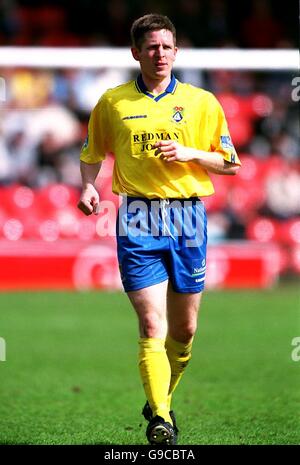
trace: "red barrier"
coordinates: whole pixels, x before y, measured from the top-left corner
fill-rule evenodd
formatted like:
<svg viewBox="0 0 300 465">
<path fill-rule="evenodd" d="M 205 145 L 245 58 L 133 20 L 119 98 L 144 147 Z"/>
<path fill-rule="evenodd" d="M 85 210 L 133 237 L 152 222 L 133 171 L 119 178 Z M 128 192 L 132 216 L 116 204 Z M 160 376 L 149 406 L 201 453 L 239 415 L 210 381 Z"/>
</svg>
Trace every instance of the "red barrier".
<svg viewBox="0 0 300 465">
<path fill-rule="evenodd" d="M 254 242 L 243 241 L 238 243 L 226 243 L 221 245 L 208 247 L 207 265 L 206 288 L 229 288 L 233 289 L 246 288 L 268 288 L 275 284 L 278 280 L 282 266 L 283 256 L 283 251 L 275 244 L 261 244 Z"/>
<path fill-rule="evenodd" d="M 88 243 L 84 241 L 70 240 L 60 240 L 53 242 L 27 240 L 17 241 L 0 240 L 0 290 L 44 290 L 75 289 L 79 290 L 88 289 L 121 289 L 115 244 L 110 242 L 102 241 Z M 209 247 L 208 252 L 206 288 L 264 288 L 269 287 L 276 283 L 281 268 L 282 258 L 281 248 L 274 244 L 261 244 L 253 242 L 243 242 L 239 243 L 228 243 Z"/>
</svg>

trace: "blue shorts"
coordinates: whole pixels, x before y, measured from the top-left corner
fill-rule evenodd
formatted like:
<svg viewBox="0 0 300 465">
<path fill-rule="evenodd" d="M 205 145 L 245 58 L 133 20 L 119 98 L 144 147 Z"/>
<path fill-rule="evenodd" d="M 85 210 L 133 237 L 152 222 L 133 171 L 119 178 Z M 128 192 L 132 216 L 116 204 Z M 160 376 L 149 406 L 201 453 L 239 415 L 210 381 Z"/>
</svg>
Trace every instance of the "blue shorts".
<svg viewBox="0 0 300 465">
<path fill-rule="evenodd" d="M 126 292 L 145 288 L 169 279 L 175 292 L 182 293 L 197 293 L 203 291 L 206 268 L 207 222 L 204 204 L 196 197 L 188 199 L 169 199 L 165 200 L 130 197 L 124 197 L 123 202 L 119 209 L 117 221 L 117 240 L 118 258 L 123 286 Z"/>
</svg>

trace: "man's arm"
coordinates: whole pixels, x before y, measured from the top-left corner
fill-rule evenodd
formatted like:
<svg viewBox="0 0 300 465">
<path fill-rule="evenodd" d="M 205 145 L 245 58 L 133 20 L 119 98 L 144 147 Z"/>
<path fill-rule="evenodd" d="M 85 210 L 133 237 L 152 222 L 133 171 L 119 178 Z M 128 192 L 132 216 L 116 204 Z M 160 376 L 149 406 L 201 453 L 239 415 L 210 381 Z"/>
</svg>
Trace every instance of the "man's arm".
<svg viewBox="0 0 300 465">
<path fill-rule="evenodd" d="M 99 195 L 97 191 L 94 186 L 94 184 L 101 167 L 101 162 L 93 164 L 88 164 L 80 160 L 80 167 L 82 182 L 82 191 L 80 199 L 77 206 L 85 215 L 89 215 L 93 213 L 98 215 L 99 209 Z"/>
<path fill-rule="evenodd" d="M 239 164 L 227 162 L 223 157 L 221 153 L 215 152 L 207 152 L 183 146 L 177 142 L 167 140 L 169 141 L 160 141 L 155 144 L 156 150 L 155 155 L 160 156 L 167 162 L 177 161 L 184 162 L 191 161 L 199 163 L 201 167 L 210 172 L 215 174 L 232 175 L 236 175 L 239 169 Z"/>
</svg>

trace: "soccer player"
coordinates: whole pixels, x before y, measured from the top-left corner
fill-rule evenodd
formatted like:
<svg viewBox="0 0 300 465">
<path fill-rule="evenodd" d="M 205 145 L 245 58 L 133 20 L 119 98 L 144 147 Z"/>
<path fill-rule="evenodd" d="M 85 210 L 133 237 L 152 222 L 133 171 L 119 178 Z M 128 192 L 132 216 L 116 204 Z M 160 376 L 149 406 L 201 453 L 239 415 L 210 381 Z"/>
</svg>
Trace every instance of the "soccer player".
<svg viewBox="0 0 300 465">
<path fill-rule="evenodd" d="M 171 70 L 177 53 L 175 27 L 167 16 L 156 14 L 148 14 L 134 21 L 131 31 L 133 58 L 139 62 L 140 72 L 136 79 L 105 92 L 91 113 L 87 139 L 82 148 L 81 159 L 82 193 L 78 206 L 86 215 L 97 214 L 100 200 L 95 184 L 104 157 L 109 152 L 114 154 L 113 192 L 122 195 L 124 199 L 118 213 L 117 230 L 118 257 L 123 286 L 137 314 L 139 325 L 139 371 L 147 400 L 142 412 L 148 423 L 146 434 L 149 444 L 176 444 L 178 430 L 174 413 L 171 407 L 172 396 L 191 357 L 192 345 L 197 325 L 197 315 L 204 286 L 206 263 L 206 216 L 202 198 L 215 192 L 208 172 L 224 175 L 236 175 L 240 163 L 230 137 L 222 108 L 212 93 L 178 81 Z"/>
</svg>

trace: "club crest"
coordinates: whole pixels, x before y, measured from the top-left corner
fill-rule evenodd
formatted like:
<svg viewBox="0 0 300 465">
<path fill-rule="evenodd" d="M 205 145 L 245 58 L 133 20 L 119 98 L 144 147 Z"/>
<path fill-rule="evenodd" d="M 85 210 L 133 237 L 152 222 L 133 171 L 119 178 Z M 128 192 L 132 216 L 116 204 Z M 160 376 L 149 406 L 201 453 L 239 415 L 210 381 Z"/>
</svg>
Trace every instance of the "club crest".
<svg viewBox="0 0 300 465">
<path fill-rule="evenodd" d="M 176 122 L 176 123 L 181 122 L 181 121 L 183 118 L 183 107 L 179 106 L 177 106 L 173 108 L 173 111 L 172 120 Z"/>
</svg>

